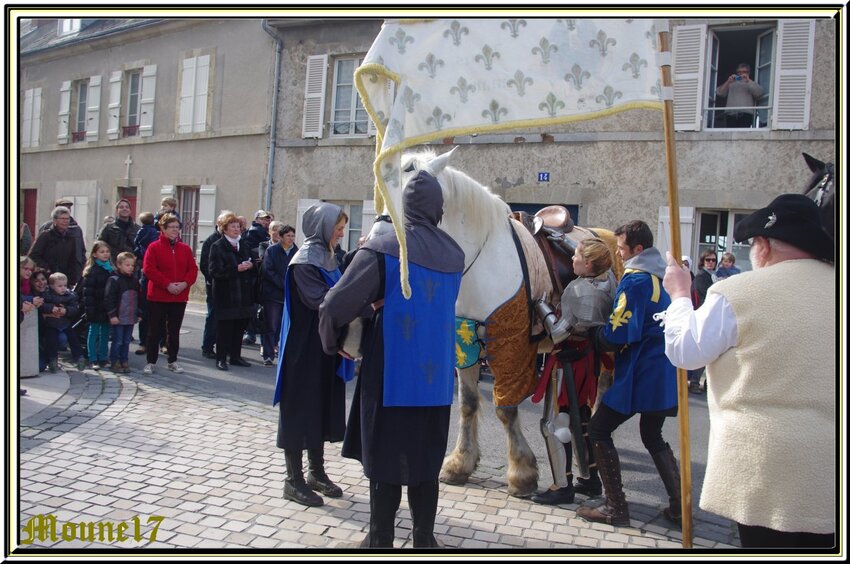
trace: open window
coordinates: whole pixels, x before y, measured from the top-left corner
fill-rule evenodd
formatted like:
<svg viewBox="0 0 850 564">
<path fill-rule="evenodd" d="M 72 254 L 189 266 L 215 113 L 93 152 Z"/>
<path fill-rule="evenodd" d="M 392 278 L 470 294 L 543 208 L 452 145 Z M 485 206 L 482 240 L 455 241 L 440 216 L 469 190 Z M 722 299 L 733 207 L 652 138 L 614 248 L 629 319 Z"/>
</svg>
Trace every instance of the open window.
<svg viewBox="0 0 850 564">
<path fill-rule="evenodd" d="M 354 71 L 362 63 L 363 57 L 338 57 L 332 58 L 328 54 L 309 57 L 307 62 L 304 107 L 302 127 L 302 137 L 323 139 L 327 122 L 330 137 L 347 137 L 364 138 L 376 135 L 377 129 L 370 118 L 354 85 Z M 331 89 L 331 107 L 329 119 L 325 117 L 325 108 L 326 92 L 329 85 Z M 387 93 L 391 100 L 394 95 L 394 82 L 388 80 Z M 329 80 L 328 70 L 332 72 Z"/>
<path fill-rule="evenodd" d="M 747 112 L 753 115 L 751 129 L 807 129 L 809 123 L 814 37 L 814 20 L 781 20 L 742 26 L 683 25 L 674 29 L 673 55 L 674 91 L 674 110 L 676 129 L 696 131 L 703 130 L 729 129 L 731 113 Z M 761 86 L 763 92 L 752 106 L 728 106 L 725 98 L 717 95 L 717 89 L 736 69 L 739 63 L 747 63 L 752 69 L 750 78 Z"/>
<path fill-rule="evenodd" d="M 153 132 L 154 101 L 157 65 L 147 65 L 147 66 L 115 71 L 110 75 L 107 137 L 112 140 L 126 137 L 147 136 L 152 136 Z"/>
</svg>

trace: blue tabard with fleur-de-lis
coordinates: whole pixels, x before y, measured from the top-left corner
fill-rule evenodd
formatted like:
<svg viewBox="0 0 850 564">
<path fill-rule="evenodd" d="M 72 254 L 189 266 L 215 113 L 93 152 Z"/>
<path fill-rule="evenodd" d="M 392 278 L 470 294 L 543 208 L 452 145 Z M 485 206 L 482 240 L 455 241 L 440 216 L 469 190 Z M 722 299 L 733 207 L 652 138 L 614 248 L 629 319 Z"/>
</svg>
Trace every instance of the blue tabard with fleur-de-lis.
<svg viewBox="0 0 850 564">
<path fill-rule="evenodd" d="M 409 274 L 412 296 L 409 300 L 403 297 L 399 281 L 400 264 L 398 258 L 384 254 L 386 287 L 383 319 L 384 365 L 383 403 L 384 407 L 451 405 L 453 396 L 455 355 L 455 305 L 461 281 L 461 273 L 441 273 L 409 262 Z"/>
</svg>

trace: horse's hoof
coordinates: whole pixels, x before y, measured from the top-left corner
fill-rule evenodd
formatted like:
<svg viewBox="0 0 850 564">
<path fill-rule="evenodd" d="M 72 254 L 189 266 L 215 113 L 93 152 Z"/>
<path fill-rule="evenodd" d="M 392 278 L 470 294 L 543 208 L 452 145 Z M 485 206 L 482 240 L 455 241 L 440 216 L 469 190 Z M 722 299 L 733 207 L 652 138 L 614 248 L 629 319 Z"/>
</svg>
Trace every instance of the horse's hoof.
<svg viewBox="0 0 850 564">
<path fill-rule="evenodd" d="M 467 484 L 469 477 L 468 475 L 462 475 L 446 472 L 444 471 L 440 473 L 439 478 L 440 482 L 450 485 L 462 486 Z"/>
<path fill-rule="evenodd" d="M 526 499 L 529 498 L 536 493 L 537 489 L 536 483 L 532 488 L 528 489 L 523 488 L 523 489 L 508 486 L 508 493 L 510 496 L 522 499 Z"/>
</svg>

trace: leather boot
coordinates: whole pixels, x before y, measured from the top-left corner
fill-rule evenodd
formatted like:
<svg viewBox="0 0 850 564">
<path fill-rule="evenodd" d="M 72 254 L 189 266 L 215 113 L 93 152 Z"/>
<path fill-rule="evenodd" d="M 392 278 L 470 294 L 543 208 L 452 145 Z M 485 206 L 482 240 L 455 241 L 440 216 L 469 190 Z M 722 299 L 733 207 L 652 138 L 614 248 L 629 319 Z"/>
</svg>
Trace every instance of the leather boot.
<svg viewBox="0 0 850 564">
<path fill-rule="evenodd" d="M 360 544 L 360 548 L 392 548 L 394 539 L 395 517 L 400 504 L 401 494 L 401 485 L 383 483 L 370 480 L 370 515 L 369 532 Z"/>
<path fill-rule="evenodd" d="M 323 505 L 323 500 L 308 487 L 303 477 L 302 460 L 302 451 L 286 450 L 284 451 L 287 470 L 287 478 L 284 484 L 283 496 L 284 498 L 306 506 L 319 506 Z"/>
<path fill-rule="evenodd" d="M 669 507 L 664 509 L 663 514 L 667 519 L 676 523 L 681 523 L 681 486 L 680 475 L 676 459 L 672 450 L 668 444 L 665 450 L 652 454 L 652 458 L 663 482 L 669 498 Z"/>
<path fill-rule="evenodd" d="M 324 470 L 323 447 L 315 449 L 308 449 L 308 473 L 306 479 L 307 486 L 314 490 L 318 491 L 324 495 L 331 498 L 337 498 L 342 496 L 342 492 L 341 488 L 334 484 L 327 475 Z"/>
<path fill-rule="evenodd" d="M 438 480 L 422 482 L 416 486 L 408 486 L 407 494 L 413 522 L 413 528 L 412 535 L 414 548 L 444 548 L 443 544 L 436 539 L 433 533 L 439 494 L 439 485 Z"/>
<path fill-rule="evenodd" d="M 598 469 L 604 488 L 606 499 L 605 503 L 597 508 L 582 507 L 577 510 L 577 515 L 588 521 L 605 523 L 611 525 L 630 525 L 630 520 L 628 507 L 623 489 L 620 464 L 618 454 L 613 444 L 598 441 L 593 443 L 593 447 Z"/>
</svg>

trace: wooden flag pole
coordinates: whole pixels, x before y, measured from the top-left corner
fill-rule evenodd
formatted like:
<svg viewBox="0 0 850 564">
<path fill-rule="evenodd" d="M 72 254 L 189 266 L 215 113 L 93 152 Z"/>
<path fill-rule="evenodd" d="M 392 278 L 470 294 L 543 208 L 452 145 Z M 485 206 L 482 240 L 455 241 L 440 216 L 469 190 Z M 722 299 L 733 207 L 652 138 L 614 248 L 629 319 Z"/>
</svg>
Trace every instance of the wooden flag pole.
<svg viewBox="0 0 850 564">
<path fill-rule="evenodd" d="M 672 41 L 669 29 L 660 32 L 659 50 L 662 56 L 661 65 L 662 86 L 664 93 L 664 113 L 663 117 L 668 185 L 668 196 L 670 223 L 671 251 L 677 263 L 681 263 L 681 246 L 676 157 L 674 133 L 674 118 L 672 88 Z M 680 444 L 680 461 L 681 487 L 682 541 L 683 548 L 693 548 L 693 531 L 692 512 L 689 413 L 687 371 L 678 367 L 677 372 Z"/>
</svg>

